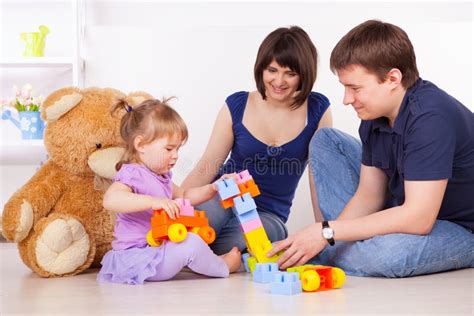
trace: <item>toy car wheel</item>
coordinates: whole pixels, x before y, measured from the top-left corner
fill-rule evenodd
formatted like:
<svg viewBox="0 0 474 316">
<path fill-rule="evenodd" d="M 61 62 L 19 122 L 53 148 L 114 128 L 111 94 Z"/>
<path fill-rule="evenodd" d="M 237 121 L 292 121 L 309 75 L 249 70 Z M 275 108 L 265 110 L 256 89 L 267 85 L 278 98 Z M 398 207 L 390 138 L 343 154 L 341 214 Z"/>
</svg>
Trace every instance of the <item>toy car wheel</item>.
<svg viewBox="0 0 474 316">
<path fill-rule="evenodd" d="M 179 223 L 175 223 L 175 224 L 170 225 L 168 229 L 168 236 L 170 240 L 176 243 L 182 242 L 182 241 L 186 239 L 187 235 L 187 231 L 185 226 L 184 225 Z"/>
<path fill-rule="evenodd" d="M 206 226 L 208 227 L 201 227 L 198 232 L 199 236 L 208 244 L 210 244 L 214 241 L 216 237 L 214 229 L 212 227 Z"/>
<path fill-rule="evenodd" d="M 332 270 L 332 274 L 333 288 L 340 288 L 345 283 L 346 277 L 345 273 L 342 269 L 333 267 Z"/>
<path fill-rule="evenodd" d="M 320 284 L 320 278 L 317 272 L 313 270 L 308 270 L 303 272 L 302 271 L 301 277 L 302 289 L 305 291 L 309 292 L 313 292 L 317 290 L 319 288 Z"/>
<path fill-rule="evenodd" d="M 152 247 L 156 247 L 160 246 L 162 242 L 161 241 L 157 241 L 153 238 L 151 229 L 147 234 L 146 237 L 147 243 Z"/>
</svg>

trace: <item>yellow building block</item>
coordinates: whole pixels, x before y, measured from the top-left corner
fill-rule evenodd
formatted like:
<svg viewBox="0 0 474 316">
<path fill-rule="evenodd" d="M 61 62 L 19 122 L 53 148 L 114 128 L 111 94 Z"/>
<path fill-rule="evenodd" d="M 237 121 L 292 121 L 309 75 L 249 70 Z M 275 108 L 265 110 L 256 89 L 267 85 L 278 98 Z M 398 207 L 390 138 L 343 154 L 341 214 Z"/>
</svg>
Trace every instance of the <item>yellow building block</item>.
<svg viewBox="0 0 474 316">
<path fill-rule="evenodd" d="M 305 268 L 316 267 L 316 265 L 308 264 L 304 265 L 298 266 L 287 268 L 286 271 L 289 272 L 296 272 L 300 275 L 298 276 L 301 277 L 301 273 L 307 269 Z"/>
<path fill-rule="evenodd" d="M 276 262 L 278 259 L 277 254 L 270 258 L 266 256 L 267 252 L 273 248 L 271 243 L 269 240 L 263 227 L 258 228 L 244 234 L 244 238 L 246 242 L 249 252 L 256 258 L 259 263 L 272 262 Z"/>
</svg>

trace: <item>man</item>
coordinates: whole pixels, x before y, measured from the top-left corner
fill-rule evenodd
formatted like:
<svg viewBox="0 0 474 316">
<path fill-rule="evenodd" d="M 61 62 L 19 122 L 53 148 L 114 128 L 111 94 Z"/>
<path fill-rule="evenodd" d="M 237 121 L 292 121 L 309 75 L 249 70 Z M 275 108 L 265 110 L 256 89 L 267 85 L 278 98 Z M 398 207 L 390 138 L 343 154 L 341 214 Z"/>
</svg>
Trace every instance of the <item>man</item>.
<svg viewBox="0 0 474 316">
<path fill-rule="evenodd" d="M 311 262 L 341 267 L 348 275 L 369 276 L 404 277 L 474 266 L 474 114 L 459 102 L 430 82 L 419 78 L 413 47 L 406 33 L 398 26 L 371 19 L 357 26 L 341 39 L 331 54 L 331 68 L 345 88 L 344 104 L 353 106 L 361 121 L 359 132 L 362 143 L 348 135 L 334 129 L 322 129 L 316 133 L 310 145 L 310 167 L 315 179 L 315 185 L 320 209 L 326 221 L 313 224 L 277 243 L 268 256 L 286 248 L 279 260 L 280 268 L 303 264 L 313 258 Z"/>
</svg>

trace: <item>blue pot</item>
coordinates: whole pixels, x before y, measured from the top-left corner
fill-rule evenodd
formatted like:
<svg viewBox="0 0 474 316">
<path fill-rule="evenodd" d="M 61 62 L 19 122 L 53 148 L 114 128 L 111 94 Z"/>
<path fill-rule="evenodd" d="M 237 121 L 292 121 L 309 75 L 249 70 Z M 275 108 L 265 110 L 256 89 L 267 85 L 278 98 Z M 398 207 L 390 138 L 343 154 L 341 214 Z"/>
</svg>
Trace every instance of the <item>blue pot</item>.
<svg viewBox="0 0 474 316">
<path fill-rule="evenodd" d="M 2 120 L 9 120 L 13 122 L 17 128 L 19 128 L 22 134 L 22 139 L 42 139 L 44 130 L 44 123 L 41 117 L 41 112 L 37 112 L 23 111 L 18 112 L 19 120 L 14 119 L 10 111 L 5 111 L 2 115 Z"/>
</svg>

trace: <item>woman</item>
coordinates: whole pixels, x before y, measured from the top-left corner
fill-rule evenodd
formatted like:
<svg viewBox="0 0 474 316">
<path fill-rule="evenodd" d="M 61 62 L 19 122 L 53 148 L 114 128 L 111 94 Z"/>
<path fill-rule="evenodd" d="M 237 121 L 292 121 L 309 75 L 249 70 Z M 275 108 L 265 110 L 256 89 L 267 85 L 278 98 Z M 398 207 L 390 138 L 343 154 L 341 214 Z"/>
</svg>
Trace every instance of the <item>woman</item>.
<svg viewBox="0 0 474 316">
<path fill-rule="evenodd" d="M 306 32 L 297 26 L 287 28 L 279 28 L 269 34 L 261 44 L 257 55 L 254 71 L 257 90 L 250 92 L 242 91 L 231 94 L 217 116 L 213 131 L 203 157 L 182 184 L 184 188 L 195 187 L 210 183 L 224 173 L 238 172 L 248 168 L 262 194 L 255 198 L 258 212 L 270 241 L 285 239 L 287 235 L 285 224 L 289 215 L 296 188 L 307 163 L 309 141 L 318 128 L 332 126 L 332 119 L 328 99 L 321 94 L 311 91 L 316 79 L 317 69 L 317 50 Z M 217 239 L 210 247 L 218 254 L 226 253 L 235 245 L 241 250 L 245 248 L 245 242 L 242 235 L 239 222 L 230 209 L 225 211 L 220 205 L 220 199 L 216 198 L 198 206 L 205 210 L 212 226 L 216 231 Z M 310 183 L 314 183 L 310 173 Z M 224 163 L 230 152 L 230 158 Z"/>
</svg>

